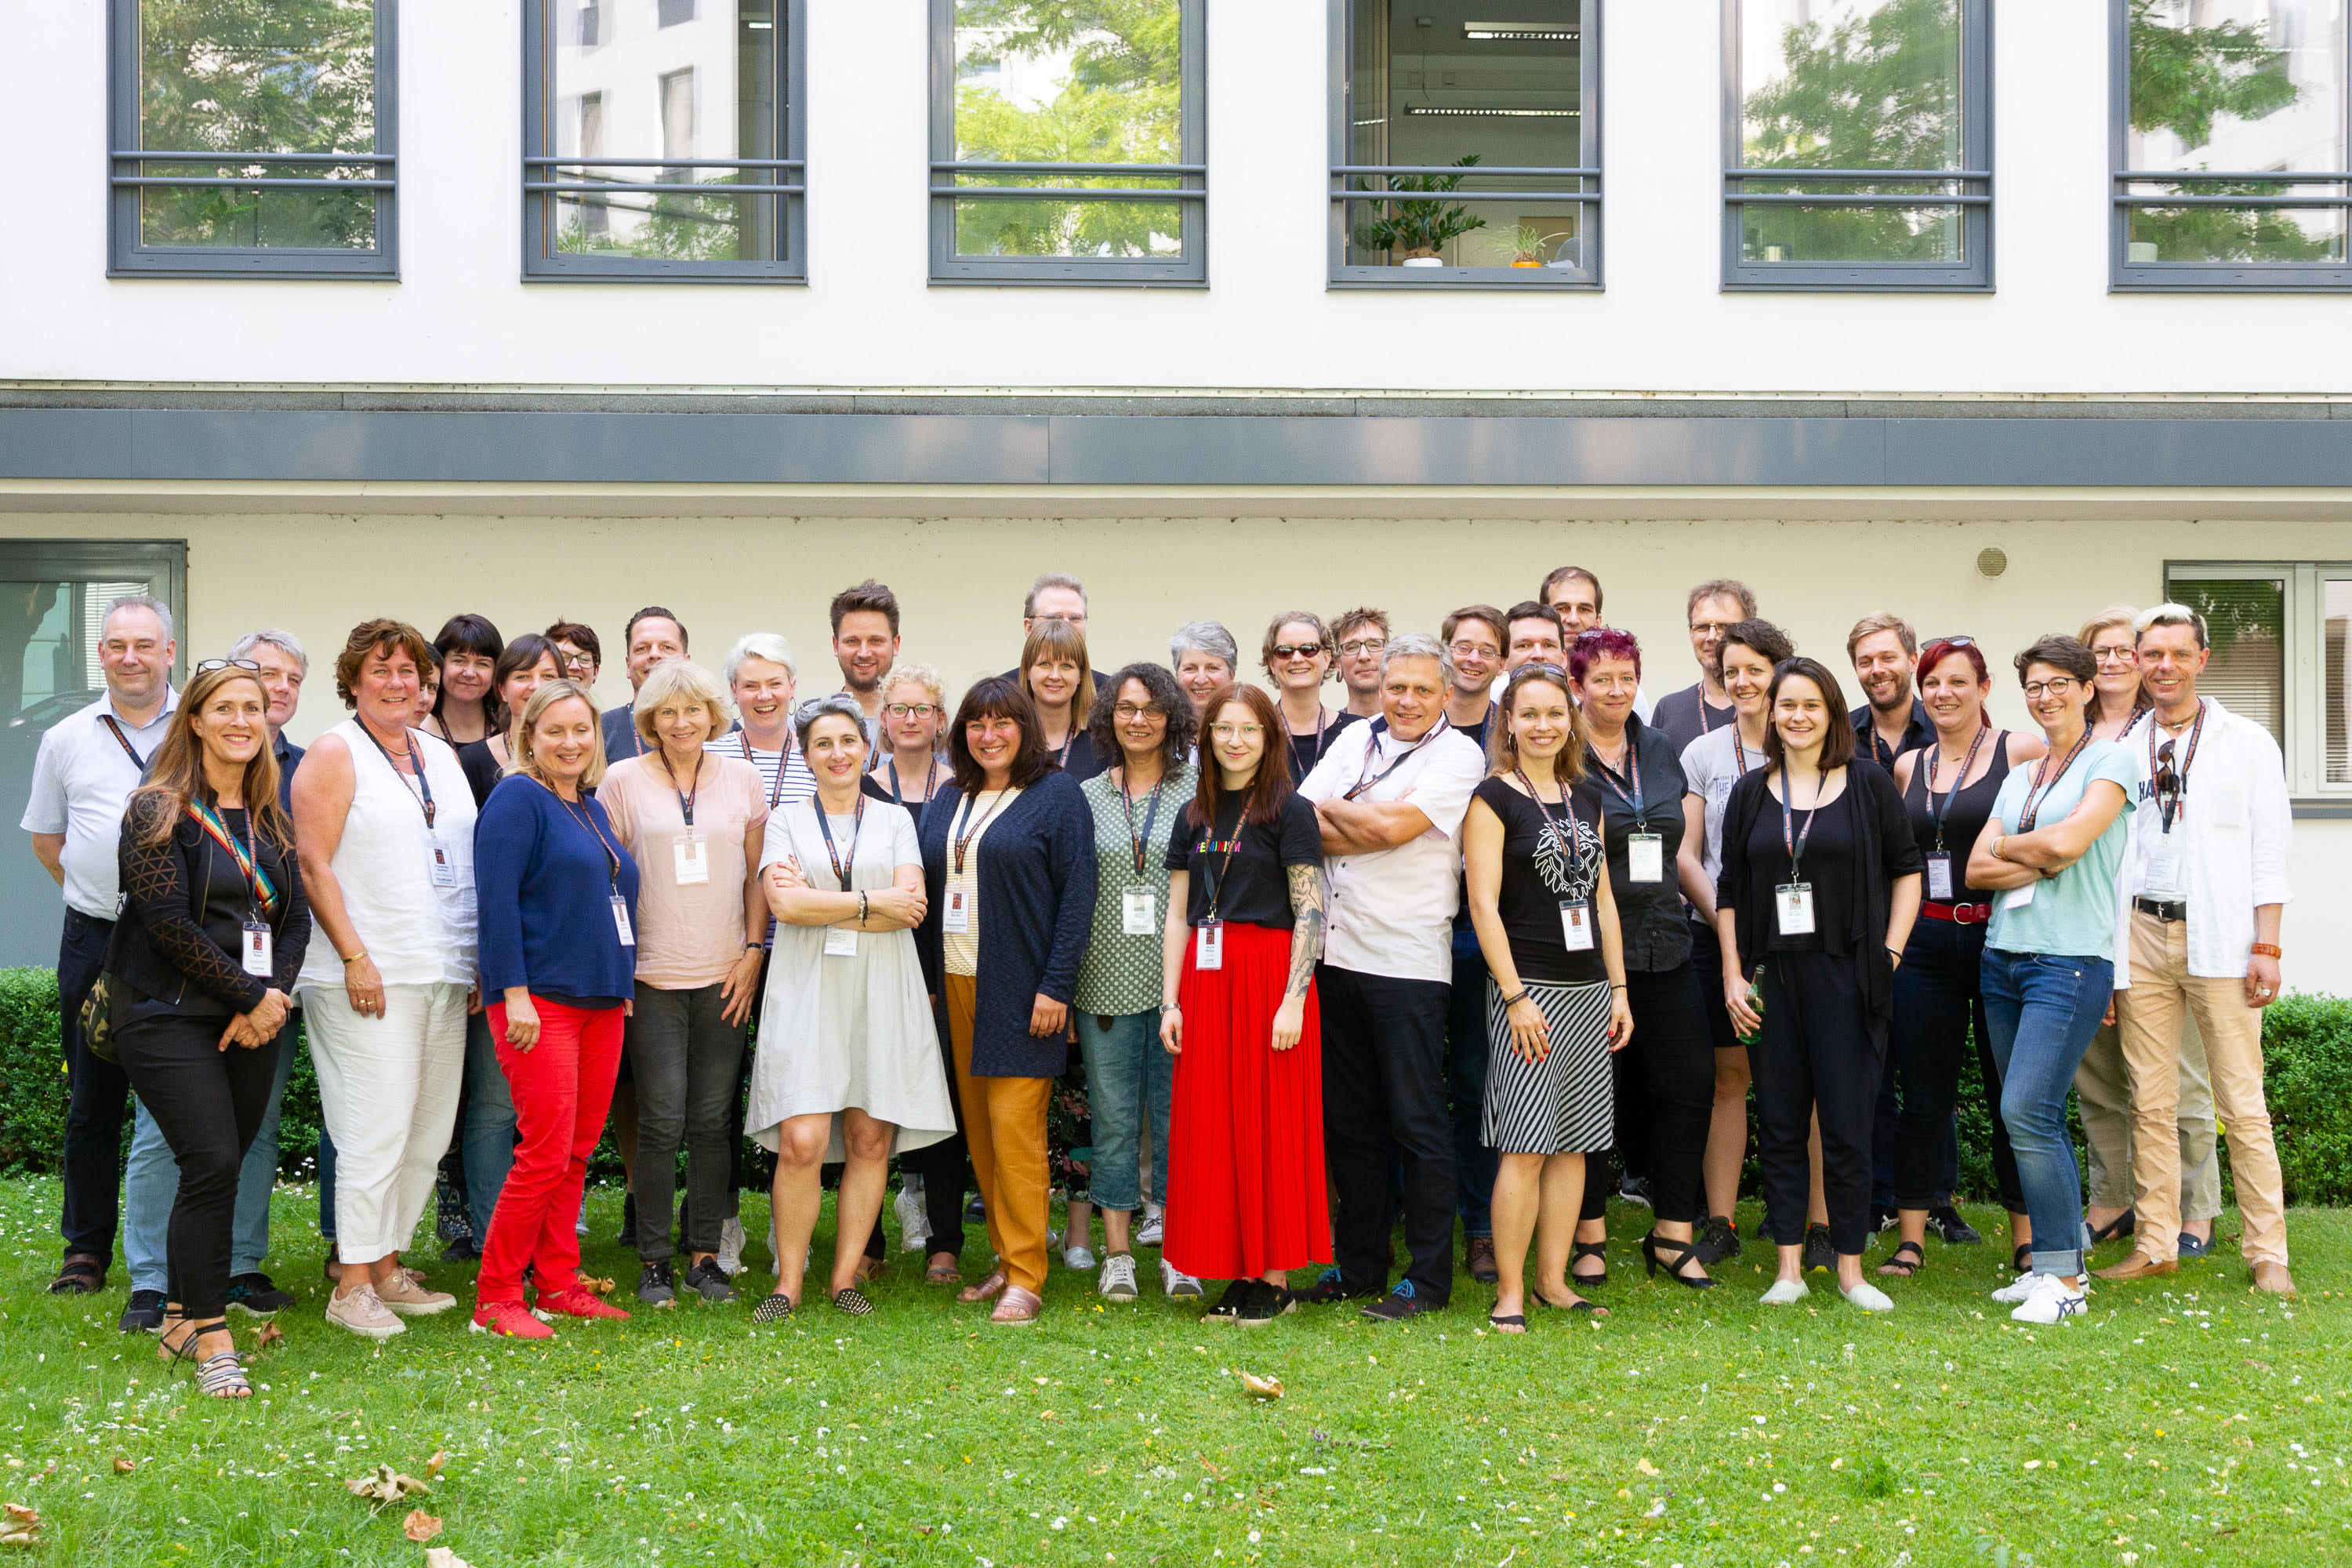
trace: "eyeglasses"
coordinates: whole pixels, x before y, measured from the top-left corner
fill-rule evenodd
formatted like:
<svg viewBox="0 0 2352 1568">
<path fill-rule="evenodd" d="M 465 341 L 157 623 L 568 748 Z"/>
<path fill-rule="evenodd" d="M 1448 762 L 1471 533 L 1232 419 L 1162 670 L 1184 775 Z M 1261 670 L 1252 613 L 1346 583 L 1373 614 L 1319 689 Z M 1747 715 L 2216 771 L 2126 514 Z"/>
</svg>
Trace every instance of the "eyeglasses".
<svg viewBox="0 0 2352 1568">
<path fill-rule="evenodd" d="M 2073 677 L 2055 677 L 2043 681 L 2025 683 L 2023 687 L 2024 695 L 2031 700 L 2038 700 L 2045 695 L 2063 696 L 2075 688 L 2079 683 Z"/>
<path fill-rule="evenodd" d="M 597 665 L 598 661 L 594 657 L 583 651 L 573 650 L 561 653 L 562 661 L 568 667 L 572 668 L 592 668 Z"/>
<path fill-rule="evenodd" d="M 1165 708 L 1156 703 L 1139 706 L 1130 703 L 1120 703 L 1113 709 L 1113 718 L 1121 722 L 1133 722 L 1155 717 L 1164 717 L 1167 711 Z"/>
<path fill-rule="evenodd" d="M 1457 658 L 1480 658 L 1491 659 L 1501 657 L 1501 649 L 1493 644 L 1465 641 L 1458 641 L 1450 645 L 1450 651 Z"/>
<path fill-rule="evenodd" d="M 2094 658 L 2100 666 L 2114 663 L 2136 665 L 2138 660 L 2136 647 L 2111 647 L 2093 650 Z"/>
<path fill-rule="evenodd" d="M 1967 635 L 1952 635 L 1927 639 L 1929 644 L 1939 643 L 1954 647 L 1967 647 L 1975 646 L 1975 638 Z"/>
<path fill-rule="evenodd" d="M 1689 631 L 1696 636 L 1711 636 L 1719 637 L 1727 633 L 1733 623 L 1713 622 L 1692 623 L 1689 626 Z"/>
<path fill-rule="evenodd" d="M 904 720 L 908 718 L 928 719 L 940 714 L 944 711 L 942 708 L 929 704 L 894 703 L 886 705 L 885 711 L 893 719 Z"/>
<path fill-rule="evenodd" d="M 198 674 L 230 668 L 257 673 L 260 672 L 262 668 L 258 662 L 248 659 L 216 658 L 201 661 L 194 667 Z"/>
<path fill-rule="evenodd" d="M 1349 657 L 1360 657 L 1377 654 L 1382 651 L 1386 645 L 1384 639 L 1365 638 L 1348 641 L 1339 645 L 1338 650 L 1341 655 Z"/>
<path fill-rule="evenodd" d="M 1262 726 L 1254 723 L 1246 724 L 1218 723 L 1211 726 L 1211 734 L 1219 739 L 1254 739 L 1263 736 L 1265 731 Z"/>
<path fill-rule="evenodd" d="M 1325 652 L 1325 647 L 1318 641 L 1295 645 L 1277 644 L 1271 650 L 1274 658 L 1280 659 L 1318 658 Z"/>
</svg>

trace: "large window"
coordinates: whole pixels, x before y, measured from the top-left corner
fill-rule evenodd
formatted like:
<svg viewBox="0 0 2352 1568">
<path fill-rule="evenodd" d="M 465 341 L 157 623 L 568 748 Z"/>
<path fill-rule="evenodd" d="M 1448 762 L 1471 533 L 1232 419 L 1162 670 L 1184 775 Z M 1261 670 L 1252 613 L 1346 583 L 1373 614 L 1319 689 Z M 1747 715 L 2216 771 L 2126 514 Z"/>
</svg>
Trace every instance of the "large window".
<svg viewBox="0 0 2352 1568">
<path fill-rule="evenodd" d="M 1990 0 L 1724 0 L 1725 137 L 1724 285 L 1731 289 L 1990 289 Z"/>
<path fill-rule="evenodd" d="M 2200 693 L 2263 725 L 2282 744 L 2291 792 L 2300 797 L 2352 796 L 2352 561 L 2333 563 L 2173 564 L 2167 570 L 2167 595 L 2207 617 L 2211 654 L 2199 683 Z"/>
<path fill-rule="evenodd" d="M 802 0 L 525 0 L 524 276 L 578 280 L 803 281 Z"/>
<path fill-rule="evenodd" d="M 394 46 L 396 0 L 111 0 L 110 274 L 149 276 L 396 277 Z"/>
<path fill-rule="evenodd" d="M 1206 282 L 1206 161 L 1204 0 L 930 0 L 932 86 L 930 186 L 932 281 L 1198 285 Z"/>
<path fill-rule="evenodd" d="M 1600 118 L 1597 94 L 1601 0 L 1467 0 L 1439 5 L 1401 0 L 1331 0 L 1333 101 L 1330 182 L 1330 280 L 1335 287 L 1597 287 L 1601 280 Z"/>
<path fill-rule="evenodd" d="M 2352 258 L 2347 258 L 2347 213 L 2352 211 L 2352 165 L 2347 165 L 2348 54 L 2345 0 L 2113 0 L 2115 112 L 2112 282 L 2117 289 L 2352 288 Z"/>
</svg>

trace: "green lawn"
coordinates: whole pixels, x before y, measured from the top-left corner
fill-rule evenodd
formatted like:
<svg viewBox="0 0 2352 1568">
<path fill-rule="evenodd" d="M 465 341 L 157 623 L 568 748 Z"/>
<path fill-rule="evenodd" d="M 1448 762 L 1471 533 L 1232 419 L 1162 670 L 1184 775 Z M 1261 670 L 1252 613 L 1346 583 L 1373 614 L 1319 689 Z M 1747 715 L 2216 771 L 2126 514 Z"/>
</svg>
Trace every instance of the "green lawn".
<svg viewBox="0 0 2352 1568">
<path fill-rule="evenodd" d="M 1040 1327 L 1000 1330 L 919 1281 L 919 1261 L 896 1252 L 873 1318 L 855 1322 L 817 1305 L 779 1329 L 753 1328 L 746 1301 L 568 1327 L 532 1347 L 471 1334 L 457 1311 L 379 1348 L 325 1327 L 310 1189 L 280 1191 L 276 1276 L 304 1299 L 254 1363 L 255 1401 L 215 1405 L 113 1328 L 125 1287 L 78 1300 L 41 1293 L 55 1259 L 56 1184 L 0 1183 L 0 1357 L 17 1412 L 0 1436 L 0 1500 L 38 1510 L 43 1544 L 19 1558 L 73 1564 L 424 1563 L 394 1507 L 373 1512 L 341 1484 L 383 1461 L 419 1476 L 436 1449 L 449 1464 L 423 1507 L 446 1522 L 436 1542 L 478 1568 L 617 1563 L 1468 1563 L 1811 1564 L 2335 1563 L 2352 1561 L 2352 1215 L 2305 1209 L 2292 1215 L 2302 1303 L 2254 1298 L 2234 1257 L 2195 1262 L 2163 1285 L 2101 1289 L 2085 1323 L 2025 1331 L 1986 1300 L 2006 1248 L 1930 1249 L 1928 1273 L 1893 1289 L 1897 1312 L 1865 1318 L 1818 1284 L 1810 1306 L 1771 1311 L 1755 1304 L 1767 1276 L 1744 1259 L 1706 1297 L 1641 1279 L 1632 1246 L 1646 1213 L 1616 1214 L 1605 1323 L 1539 1314 L 1521 1339 L 1485 1331 L 1486 1292 L 1465 1279 L 1454 1310 L 1399 1330 L 1362 1322 L 1351 1309 L 1307 1309 L 1263 1331 L 1208 1328 L 1157 1295 L 1113 1309 L 1057 1267 Z M 633 1282 L 635 1260 L 611 1243 L 618 1194 L 597 1195 L 589 1268 Z M 413 1258 L 469 1302 L 470 1268 L 431 1264 L 428 1247 Z M 1282 1379 L 1278 1403 L 1244 1397 L 1240 1369 Z"/>
</svg>

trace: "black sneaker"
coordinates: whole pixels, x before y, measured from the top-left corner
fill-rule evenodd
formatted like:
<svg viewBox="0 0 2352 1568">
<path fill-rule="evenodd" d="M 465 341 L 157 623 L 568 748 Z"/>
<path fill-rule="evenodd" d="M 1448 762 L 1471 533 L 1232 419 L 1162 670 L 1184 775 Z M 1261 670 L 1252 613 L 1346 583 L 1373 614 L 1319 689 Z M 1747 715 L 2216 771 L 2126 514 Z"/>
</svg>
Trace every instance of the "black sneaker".
<svg viewBox="0 0 2352 1568">
<path fill-rule="evenodd" d="M 706 1302 L 722 1303 L 737 1300 L 738 1294 L 713 1258 L 705 1258 L 689 1268 L 681 1280 L 685 1288 L 695 1292 Z"/>
<path fill-rule="evenodd" d="M 624 1210 L 621 1233 L 614 1238 L 616 1245 L 633 1247 L 636 1245 L 636 1212 L 634 1193 L 625 1193 Z"/>
<path fill-rule="evenodd" d="M 482 1249 L 478 1242 L 470 1233 L 446 1242 L 441 1247 L 441 1256 L 445 1260 L 478 1261 L 482 1256 Z"/>
<path fill-rule="evenodd" d="M 1297 1297 L 1286 1288 L 1269 1284 L 1260 1280 L 1245 1299 L 1241 1310 L 1235 1321 L 1237 1326 L 1246 1328 L 1268 1326 L 1278 1317 L 1296 1310 Z"/>
<path fill-rule="evenodd" d="M 1623 1176 L 1620 1183 L 1619 1196 L 1625 1202 L 1645 1207 L 1653 1207 L 1652 1185 L 1648 1178 L 1629 1174 Z"/>
<path fill-rule="evenodd" d="M 1319 1305 L 1335 1303 L 1378 1294 L 1377 1289 L 1359 1289 L 1348 1287 L 1341 1269 L 1332 1268 L 1325 1270 L 1319 1277 L 1316 1284 L 1305 1291 L 1295 1293 L 1295 1300 Z"/>
<path fill-rule="evenodd" d="M 985 1200 L 980 1194 L 974 1194 L 965 1206 L 964 1214 L 967 1221 L 972 1223 L 984 1223 L 986 1216 Z"/>
<path fill-rule="evenodd" d="M 276 1286 L 266 1273 L 256 1271 L 231 1277 L 226 1292 L 227 1308 L 260 1319 L 268 1320 L 278 1311 L 297 1305 L 296 1297 Z"/>
<path fill-rule="evenodd" d="M 1874 1234 L 1881 1234 L 1896 1229 L 1899 1226 L 1899 1212 L 1895 1209 L 1874 1205 L 1870 1212 L 1870 1230 Z"/>
<path fill-rule="evenodd" d="M 1389 1294 L 1361 1309 L 1363 1317 L 1378 1321 L 1397 1322 L 1442 1309 L 1442 1305 L 1419 1297 L 1410 1279 L 1400 1281 Z"/>
<path fill-rule="evenodd" d="M 1949 1203 L 1930 1208 L 1928 1215 L 1928 1227 L 1948 1245 L 1956 1246 L 1983 1245 L 1984 1237 L 1964 1219 Z"/>
<path fill-rule="evenodd" d="M 1717 1215 L 1706 1217 L 1696 1227 L 1695 1257 L 1703 1266 L 1711 1266 L 1738 1257 L 1743 1249 L 1743 1244 L 1736 1224 L 1727 1217 Z"/>
<path fill-rule="evenodd" d="M 666 1307 L 674 1303 L 677 1296 L 671 1265 L 668 1260 L 645 1262 L 635 1294 L 640 1301 L 652 1306 Z"/>
<path fill-rule="evenodd" d="M 1837 1255 L 1827 1226 L 1819 1225 L 1807 1226 L 1802 1249 L 1802 1267 L 1806 1272 L 1819 1271 L 1834 1272 L 1837 1267 Z"/>
<path fill-rule="evenodd" d="M 1253 1288 L 1258 1282 L 1246 1279 L 1235 1279 L 1229 1282 L 1216 1301 L 1203 1315 L 1202 1322 L 1228 1324 L 1237 1321 L 1244 1308 L 1250 1299 Z"/>
<path fill-rule="evenodd" d="M 119 1321 L 119 1330 L 124 1333 L 160 1333 L 165 1319 L 166 1295 L 163 1291 L 146 1289 L 132 1290 Z"/>
</svg>

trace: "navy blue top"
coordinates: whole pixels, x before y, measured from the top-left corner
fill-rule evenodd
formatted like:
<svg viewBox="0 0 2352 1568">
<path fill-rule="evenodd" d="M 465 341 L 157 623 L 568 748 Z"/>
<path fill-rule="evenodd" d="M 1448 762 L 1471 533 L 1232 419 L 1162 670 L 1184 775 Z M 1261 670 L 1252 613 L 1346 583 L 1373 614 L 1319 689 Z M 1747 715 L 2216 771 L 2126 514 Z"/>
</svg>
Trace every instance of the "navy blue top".
<svg viewBox="0 0 2352 1568">
<path fill-rule="evenodd" d="M 1054 1078 L 1066 1070 L 1068 1046 L 1061 1036 L 1039 1039 L 1027 1032 L 1036 995 L 1070 1003 L 1089 937 L 1098 881 L 1093 816 L 1076 779 L 1051 769 L 990 819 L 976 847 L 978 948 L 971 1070 L 974 1077 Z M 950 833 L 962 797 L 950 782 L 935 796 L 919 832 L 929 907 L 916 939 L 928 990 L 936 998 L 943 989 L 942 921 Z"/>
<path fill-rule="evenodd" d="M 281 731 L 273 741 L 273 750 L 280 773 L 278 791 L 281 805 L 290 816 L 292 811 L 290 792 L 293 775 L 307 750 L 286 741 Z"/>
<path fill-rule="evenodd" d="M 506 989 L 521 986 L 541 996 L 581 1005 L 615 1005 L 635 994 L 635 950 L 622 946 L 608 901 L 615 885 L 629 907 L 634 935 L 639 871 L 601 805 L 592 795 L 568 805 L 534 779 L 520 774 L 505 777 L 491 794 L 477 818 L 475 853 L 480 981 L 486 1001 L 499 1001 Z M 611 871 L 614 855 L 620 860 L 617 879 Z"/>
</svg>

